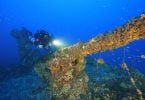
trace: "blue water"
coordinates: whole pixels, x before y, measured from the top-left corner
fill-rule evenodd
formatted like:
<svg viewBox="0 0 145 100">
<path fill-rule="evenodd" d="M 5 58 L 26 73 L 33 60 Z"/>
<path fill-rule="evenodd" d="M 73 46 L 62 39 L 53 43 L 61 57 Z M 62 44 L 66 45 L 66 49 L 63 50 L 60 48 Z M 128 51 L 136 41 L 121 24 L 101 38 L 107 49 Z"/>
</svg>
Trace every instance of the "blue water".
<svg viewBox="0 0 145 100">
<path fill-rule="evenodd" d="M 16 45 L 15 41 L 9 34 L 11 29 L 16 28 L 20 28 L 23 26 L 27 27 L 30 31 L 35 32 L 39 29 L 44 29 L 48 31 L 56 37 L 59 38 L 63 39 L 68 45 L 76 43 L 79 41 L 86 41 L 92 37 L 102 33 L 103 32 L 110 31 L 114 29 L 115 27 L 120 26 L 127 22 L 129 20 L 135 17 L 140 15 L 145 9 L 145 1 L 143 0 L 139 1 L 135 0 L 131 1 L 127 0 L 93 0 L 36 0 L 22 0 L 24 1 L 16 0 L 3 0 L 5 1 L 0 1 L 0 34 L 1 32 L 0 41 L 0 51 L 1 55 L 0 58 L 1 64 L 14 63 L 18 60 L 17 48 Z M 136 48 L 138 47 L 133 47 Z"/>
<path fill-rule="evenodd" d="M 10 31 L 15 28 L 19 29 L 23 26 L 30 30 L 34 34 L 37 30 L 42 29 L 46 30 L 54 36 L 55 38 L 63 40 L 68 46 L 74 44 L 78 42 L 85 42 L 91 38 L 95 36 L 99 35 L 105 32 L 111 31 L 117 27 L 123 25 L 127 22 L 135 17 L 141 15 L 145 10 L 145 0 L 1 0 L 0 3 L 0 65 L 1 71 L 3 67 L 9 67 L 13 64 L 17 64 L 19 60 L 18 49 L 17 44 L 14 38 L 10 35 Z M 127 63 L 137 69 L 141 72 L 145 74 L 145 59 L 141 59 L 140 56 L 145 54 L 145 40 L 141 40 L 130 43 L 126 46 L 127 50 L 126 54 L 126 58 Z M 123 57 L 123 48 L 119 48 L 112 51 L 108 51 L 101 53 L 102 58 L 104 59 L 106 63 L 115 65 L 120 67 Z M 100 53 L 98 54 L 92 55 L 92 57 L 97 58 L 99 57 Z"/>
</svg>

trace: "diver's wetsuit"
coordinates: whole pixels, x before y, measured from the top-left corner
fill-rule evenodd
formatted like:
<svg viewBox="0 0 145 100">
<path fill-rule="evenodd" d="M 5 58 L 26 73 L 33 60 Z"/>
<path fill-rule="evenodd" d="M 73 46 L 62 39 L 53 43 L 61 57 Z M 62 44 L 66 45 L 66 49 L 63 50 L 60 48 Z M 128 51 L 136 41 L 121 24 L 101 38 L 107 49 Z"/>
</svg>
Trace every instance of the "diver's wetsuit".
<svg viewBox="0 0 145 100">
<path fill-rule="evenodd" d="M 39 31 L 34 35 L 35 40 L 34 43 L 34 45 L 35 45 L 39 47 L 39 46 L 43 46 L 41 47 L 44 48 L 50 45 L 52 41 L 52 38 L 49 34 L 49 33 L 43 30 Z"/>
</svg>

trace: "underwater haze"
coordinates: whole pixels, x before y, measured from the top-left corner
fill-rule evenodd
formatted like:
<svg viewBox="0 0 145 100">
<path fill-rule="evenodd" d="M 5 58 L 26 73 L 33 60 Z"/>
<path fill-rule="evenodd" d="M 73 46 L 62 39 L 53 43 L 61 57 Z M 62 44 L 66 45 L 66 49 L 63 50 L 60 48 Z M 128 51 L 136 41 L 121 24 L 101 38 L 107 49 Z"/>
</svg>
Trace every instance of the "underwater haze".
<svg viewBox="0 0 145 100">
<path fill-rule="evenodd" d="M 0 0 L 0 100 L 53 100 L 49 94 L 44 88 L 47 87 L 47 83 L 43 79 L 38 73 L 34 71 L 34 67 L 31 63 L 29 66 L 21 66 L 21 56 L 20 52 L 21 42 L 19 45 L 18 41 L 19 39 L 12 36 L 11 33 L 13 29 L 21 30 L 23 26 L 28 30 L 34 35 L 38 30 L 44 30 L 51 34 L 56 39 L 63 41 L 66 47 L 71 46 L 79 42 L 88 42 L 92 38 L 108 32 L 114 31 L 117 27 L 121 27 L 131 20 L 138 17 L 145 12 L 145 0 Z M 141 74 L 141 80 L 140 84 L 145 84 L 144 78 L 145 72 L 145 39 L 139 39 L 141 40 L 134 41 L 120 48 L 96 53 L 97 54 L 90 55 L 86 57 L 87 62 L 93 62 L 93 64 L 87 63 L 85 69 L 90 81 L 95 82 L 92 86 L 96 86 L 97 82 L 103 83 L 101 82 L 108 82 L 103 80 L 100 81 L 99 79 L 104 79 L 103 75 L 107 77 L 113 74 L 107 67 L 101 68 L 99 67 L 106 66 L 111 66 L 112 70 L 118 70 L 114 73 L 114 77 L 109 80 L 115 79 L 117 76 L 122 78 L 126 77 L 123 72 L 121 68 L 124 60 L 134 71 L 129 73 L 137 73 L 138 81 L 140 79 L 139 75 Z M 92 99 L 93 100 L 137 100 L 136 97 L 126 94 L 124 96 L 123 92 L 127 93 L 127 89 L 134 90 L 125 83 L 119 83 L 115 82 L 122 85 L 116 85 L 116 87 L 120 86 L 118 90 L 115 88 L 108 90 L 110 92 L 104 92 L 103 96 L 92 95 L 96 97 Z M 135 85 L 135 89 L 141 89 L 142 93 L 142 98 L 145 98 L 145 89 L 144 85 Z M 112 99 L 106 99 L 101 97 L 108 95 L 107 93 L 111 93 L 112 90 L 115 91 L 119 91 L 117 95 L 113 94 L 115 92 L 112 92 Z M 105 63 L 106 65 L 102 65 L 98 67 L 94 62 L 101 64 L 97 61 L 101 60 L 103 64 Z M 92 90 L 95 94 L 100 93 L 96 90 Z M 82 96 L 79 100 L 80 100 L 86 100 Z M 98 70 L 93 67 L 91 66 L 97 66 Z M 116 72 L 122 73 L 123 75 L 119 75 Z M 121 81 L 125 81 L 129 78 L 126 78 Z M 35 47 L 39 52 L 39 48 Z M 47 56 L 47 49 L 45 53 Z M 131 97 L 134 99 L 127 99 Z M 72 100 L 77 100 L 78 99 L 69 99 Z M 30 57 L 28 61 L 31 61 Z M 119 69 L 113 69 L 115 67 Z M 95 78 L 98 76 L 99 78 Z M 125 90 L 123 90 L 125 86 Z M 92 89 L 92 87 L 89 88 Z"/>
<path fill-rule="evenodd" d="M 39 29 L 44 29 L 48 31 L 56 37 L 63 39 L 63 40 L 69 44 L 73 44 L 78 42 L 81 41 L 86 41 L 94 36 L 95 36 L 104 32 L 113 30 L 115 27 L 120 26 L 124 24 L 131 19 L 139 15 L 144 12 L 145 8 L 145 2 L 144 0 L 140 1 L 135 0 L 131 1 L 125 0 L 124 1 L 120 0 L 114 1 L 116 0 L 60 0 L 25 0 L 21 1 L 17 0 L 10 1 L 12 0 L 3 0 L 5 1 L 0 1 L 0 30 L 1 34 L 0 38 L 1 47 L 0 51 L 1 55 L 0 60 L 1 58 L 1 62 L 6 63 L 4 64 L 16 62 L 18 58 L 17 53 L 17 49 L 16 44 L 14 39 L 9 35 L 11 30 L 14 28 L 21 28 L 23 25 L 31 31 L 34 32 Z"/>
</svg>

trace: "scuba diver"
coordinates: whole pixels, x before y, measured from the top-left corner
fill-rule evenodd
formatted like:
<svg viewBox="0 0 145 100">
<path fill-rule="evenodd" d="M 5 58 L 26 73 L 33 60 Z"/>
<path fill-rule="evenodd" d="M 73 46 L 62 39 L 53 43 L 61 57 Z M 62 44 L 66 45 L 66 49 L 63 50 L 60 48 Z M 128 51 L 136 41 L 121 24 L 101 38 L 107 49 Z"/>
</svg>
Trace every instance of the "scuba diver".
<svg viewBox="0 0 145 100">
<path fill-rule="evenodd" d="M 52 45 L 53 37 L 49 35 L 50 34 L 46 31 L 44 30 L 41 30 L 37 31 L 34 35 L 34 36 L 31 34 L 29 34 L 29 38 L 32 44 L 33 43 L 36 47 L 41 48 L 49 49 Z"/>
<path fill-rule="evenodd" d="M 32 66 L 37 62 L 41 60 L 43 59 L 41 58 L 45 58 L 44 56 L 51 57 L 55 51 L 59 49 L 61 46 L 62 48 L 62 42 L 53 38 L 53 36 L 48 33 L 48 32 L 44 30 L 40 30 L 38 31 L 34 34 L 26 28 L 24 27 L 23 26 L 20 30 L 16 29 L 14 29 L 11 31 L 11 35 L 15 38 L 18 45 L 19 51 L 20 60 L 20 64 L 24 66 Z"/>
<path fill-rule="evenodd" d="M 32 66 L 37 62 L 41 60 L 42 60 L 43 57 L 47 54 L 49 56 L 51 56 L 57 49 L 55 45 L 52 45 L 52 43 L 54 40 L 54 39 L 48 32 L 44 30 L 40 30 L 38 31 L 34 34 L 26 28 L 24 27 L 23 26 L 20 30 L 16 29 L 14 29 L 11 31 L 11 35 L 15 38 L 18 45 L 19 54 L 20 58 L 20 62 L 19 63 L 24 66 Z"/>
</svg>

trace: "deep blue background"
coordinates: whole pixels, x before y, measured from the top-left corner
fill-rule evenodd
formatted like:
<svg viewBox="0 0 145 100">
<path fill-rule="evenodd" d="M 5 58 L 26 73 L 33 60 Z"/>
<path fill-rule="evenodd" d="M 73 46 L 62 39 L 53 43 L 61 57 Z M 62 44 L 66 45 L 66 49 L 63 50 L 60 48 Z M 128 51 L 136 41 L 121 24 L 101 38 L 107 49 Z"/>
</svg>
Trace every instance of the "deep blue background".
<svg viewBox="0 0 145 100">
<path fill-rule="evenodd" d="M 145 0 L 0 0 L 0 65 L 6 66 L 8 64 L 12 64 L 18 62 L 18 50 L 17 45 L 14 39 L 9 34 L 11 29 L 16 28 L 21 28 L 21 26 L 27 27 L 30 31 L 34 32 L 39 29 L 44 29 L 48 31 L 52 34 L 57 38 L 61 39 L 69 45 L 73 44 L 80 41 L 86 41 L 92 37 L 108 31 L 112 30 L 116 27 L 120 26 L 124 24 L 131 19 L 139 15 L 145 11 Z M 145 41 L 141 40 L 130 44 L 128 48 L 127 57 L 130 64 L 135 66 L 144 71 L 144 65 L 145 59 L 140 59 L 140 55 L 145 53 Z M 123 49 L 118 49 L 113 52 L 114 54 L 111 52 L 102 53 L 102 57 L 109 63 L 115 63 L 120 64 L 121 62 Z"/>
</svg>

